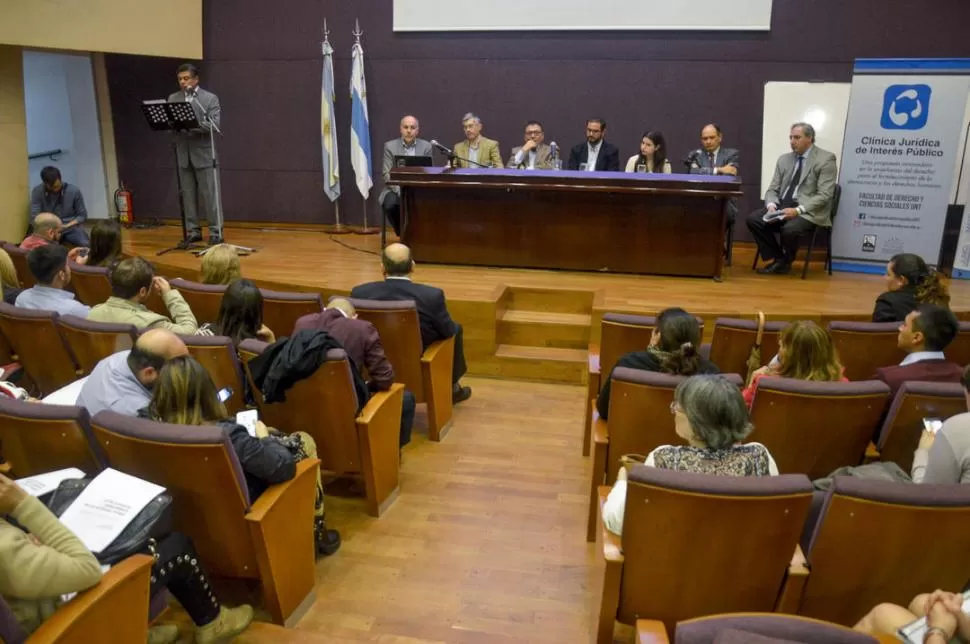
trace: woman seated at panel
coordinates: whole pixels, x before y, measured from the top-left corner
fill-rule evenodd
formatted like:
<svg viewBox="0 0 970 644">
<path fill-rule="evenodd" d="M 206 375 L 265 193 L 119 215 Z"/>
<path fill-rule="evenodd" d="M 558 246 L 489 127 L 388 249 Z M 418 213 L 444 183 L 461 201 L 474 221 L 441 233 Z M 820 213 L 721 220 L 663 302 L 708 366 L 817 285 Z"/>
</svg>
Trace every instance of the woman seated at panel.
<svg viewBox="0 0 970 644">
<path fill-rule="evenodd" d="M 608 419 L 612 372 L 617 367 L 625 367 L 674 375 L 691 376 L 697 374 L 713 374 L 720 373 L 718 367 L 699 354 L 701 335 L 700 326 L 695 317 L 681 308 L 669 308 L 661 312 L 657 317 L 649 345 L 646 350 L 630 352 L 621 357 L 613 367 L 604 383 L 597 399 L 597 410 L 601 418 Z"/>
<path fill-rule="evenodd" d="M 263 315 L 263 296 L 255 283 L 247 279 L 235 279 L 227 288 L 222 297 L 218 318 L 215 322 L 203 324 L 195 334 L 202 336 L 225 336 L 230 338 L 236 348 L 245 339 L 255 339 L 270 343 L 275 342 L 275 333 L 262 323 Z"/>
<path fill-rule="evenodd" d="M 672 173 L 672 166 L 667 158 L 665 141 L 662 133 L 658 131 L 652 131 L 644 134 L 640 144 L 640 154 L 632 156 L 627 161 L 625 172 L 632 173 L 659 173 L 668 174 Z"/>
<path fill-rule="evenodd" d="M 118 223 L 112 220 L 99 220 L 91 230 L 89 252 L 83 262 L 88 267 L 111 267 L 114 263 L 123 259 L 121 229 Z"/>
<path fill-rule="evenodd" d="M 223 403 L 219 401 L 216 387 L 207 370 L 191 356 L 182 356 L 169 360 L 161 370 L 152 390 L 152 399 L 148 407 L 139 412 L 139 416 L 161 422 L 180 425 L 218 425 L 226 431 L 243 470 L 251 502 L 255 501 L 269 486 L 287 481 L 295 477 L 297 461 L 317 457 L 316 445 L 312 437 L 302 431 L 284 435 L 269 429 L 261 422 L 257 422 L 256 437 L 251 436 L 247 430 L 228 414 Z M 340 536 L 336 530 L 328 530 L 325 523 L 322 484 L 318 473 L 316 488 L 314 533 L 318 552 L 328 555 L 336 552 L 340 545 Z"/>
<path fill-rule="evenodd" d="M 778 474 L 778 468 L 767 448 L 758 442 L 740 443 L 753 430 L 744 401 L 736 385 L 719 375 L 698 375 L 685 380 L 676 388 L 671 410 L 675 418 L 675 432 L 688 444 L 676 446 L 664 445 L 656 448 L 646 457 L 645 465 L 662 469 L 722 476 L 773 476 Z M 603 516 L 605 527 L 614 534 L 622 535 L 627 483 L 626 468 L 621 468 L 618 477 L 604 505 Z"/>
<path fill-rule="evenodd" d="M 796 321 L 784 328 L 779 338 L 779 351 L 775 360 L 770 364 L 755 371 L 751 383 L 743 390 L 743 398 L 750 408 L 759 382 L 763 377 L 781 377 L 802 380 L 825 382 L 848 381 L 844 376 L 844 370 L 839 360 L 830 332 L 811 321 Z"/>
<path fill-rule="evenodd" d="M 950 296 L 940 274 L 930 268 L 920 256 L 910 253 L 904 253 L 893 256 L 887 264 L 885 275 L 887 290 L 877 298 L 872 317 L 872 322 L 903 322 L 908 314 L 914 310 L 921 304 L 932 304 L 948 308 Z"/>
<path fill-rule="evenodd" d="M 0 248 L 0 290 L 2 290 L 2 298 L 5 303 L 13 306 L 17 297 L 23 290 L 20 286 L 19 278 L 17 274 L 16 269 L 8 253 L 4 250 Z"/>
<path fill-rule="evenodd" d="M 206 252 L 202 259 L 201 268 L 201 283 L 209 285 L 227 285 L 241 277 L 241 267 L 239 257 L 234 247 L 228 244 L 223 243 L 214 246 Z"/>
<path fill-rule="evenodd" d="M 80 592 L 96 585 L 102 577 L 101 566 L 96 558 L 74 534 L 36 498 L 29 495 L 13 481 L 0 474 L 0 594 L 10 607 L 19 625 L 29 634 L 36 630 L 63 602 L 62 595 Z M 196 625 L 195 641 L 203 644 L 227 641 L 247 628 L 253 617 L 253 610 L 248 604 L 229 609 L 220 605 L 213 593 L 208 577 L 191 540 L 185 534 L 174 532 L 159 541 L 154 548 L 155 560 L 152 566 L 150 592 L 152 597 L 165 588 L 174 595 Z M 173 643 L 179 639 L 179 628 L 172 623 L 150 628 L 149 644 Z M 18 525 L 8 522 L 5 517 L 13 518 Z"/>
</svg>

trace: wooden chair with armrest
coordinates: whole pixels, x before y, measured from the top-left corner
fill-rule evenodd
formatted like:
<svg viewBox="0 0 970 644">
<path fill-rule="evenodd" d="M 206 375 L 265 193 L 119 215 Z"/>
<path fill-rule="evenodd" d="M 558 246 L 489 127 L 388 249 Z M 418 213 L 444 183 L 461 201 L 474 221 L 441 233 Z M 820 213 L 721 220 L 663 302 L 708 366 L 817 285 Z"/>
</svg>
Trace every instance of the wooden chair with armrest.
<svg viewBox="0 0 970 644">
<path fill-rule="evenodd" d="M 878 368 L 899 364 L 905 356 L 904 352 L 897 347 L 898 331 L 900 324 L 895 322 L 881 323 L 833 321 L 828 326 L 833 342 L 844 368 L 844 375 L 851 381 L 867 380 L 875 375 Z"/>
<path fill-rule="evenodd" d="M 961 321 L 957 335 L 950 345 L 946 347 L 945 352 L 947 359 L 962 366 L 970 365 L 970 322 L 965 321 Z"/>
<path fill-rule="evenodd" d="M 722 372 L 746 375 L 749 355 L 756 341 L 758 328 L 758 321 L 733 318 L 717 318 L 714 325 L 710 351 L 708 357 Z M 762 334 L 761 355 L 761 366 L 766 365 L 778 352 L 778 344 L 781 331 L 787 326 L 788 322 L 778 321 L 767 321 Z"/>
<path fill-rule="evenodd" d="M 401 383 L 414 394 L 417 403 L 427 403 L 429 440 L 441 441 L 450 429 L 453 411 L 452 394 L 452 375 L 454 356 L 454 338 L 449 338 L 433 343 L 423 351 L 417 310 L 413 301 L 385 301 L 352 299 L 359 318 L 371 322 L 377 329 L 386 355 L 395 372 L 395 381 Z"/>
<path fill-rule="evenodd" d="M 594 411 L 593 430 L 594 438 L 587 533 L 587 541 L 592 542 L 596 537 L 597 491 L 600 485 L 613 485 L 620 467 L 620 457 L 626 454 L 647 454 L 657 447 L 667 444 L 676 445 L 684 443 L 675 431 L 674 417 L 670 412 L 674 391 L 685 377 L 622 367 L 613 370 L 609 410 L 609 420 L 605 421 Z M 726 378 L 740 387 L 743 380 L 736 374 L 724 374 Z"/>
<path fill-rule="evenodd" d="M 808 562 L 804 568 L 790 570 L 783 593 L 788 598 L 785 611 L 850 626 L 856 623 L 875 605 L 886 601 L 905 606 L 918 594 L 940 589 L 962 590 L 970 577 L 970 550 L 966 546 L 966 536 L 970 531 L 970 486 L 899 483 L 837 475 L 824 497 L 818 519 L 809 525 L 802 538 L 802 548 Z"/>
<path fill-rule="evenodd" d="M 60 335 L 75 357 L 82 375 L 88 375 L 100 361 L 115 353 L 131 348 L 137 339 L 138 331 L 135 325 L 98 322 L 70 315 L 63 315 L 56 318 L 55 322 Z"/>
<path fill-rule="evenodd" d="M 604 584 L 599 603 L 596 643 L 611 644 L 615 621 L 631 625 L 644 616 L 660 621 L 670 634 L 678 621 L 704 615 L 742 611 L 773 612 L 812 499 L 812 483 L 803 475 L 784 475 L 772 477 L 723 477 L 663 470 L 646 466 L 634 466 L 629 473 L 622 538 L 610 533 L 603 525 L 601 508 L 597 532 L 597 549 L 605 560 Z M 604 486 L 599 489 L 600 509 L 610 489 Z M 713 536 L 699 547 L 698 530 Z"/>
<path fill-rule="evenodd" d="M 43 404 L 14 400 L 0 396 L 0 455 L 12 470 L 7 475 L 16 478 L 21 478 L 72 467 L 82 470 L 86 475 L 93 476 L 103 468 L 104 456 L 92 438 L 88 412 L 79 407 Z"/>
<path fill-rule="evenodd" d="M 206 323 L 215 323 L 218 319 L 222 298 L 227 288 L 227 285 L 209 285 L 177 278 L 171 281 L 171 286 L 179 291 L 192 310 L 200 326 Z M 278 331 L 282 336 L 288 334 L 292 328 Z"/>
<path fill-rule="evenodd" d="M 890 399 L 890 387 L 879 381 L 847 382 L 819 382 L 767 376 L 759 380 L 751 410 L 751 421 L 755 428 L 747 440 L 763 443 L 772 455 L 781 473 L 803 473 L 813 479 L 827 476 L 838 467 L 859 465 L 863 462 L 868 444 L 878 427 Z"/>
<path fill-rule="evenodd" d="M 263 322 L 277 337 L 290 336 L 298 319 L 305 315 L 321 312 L 323 308 L 322 299 L 319 293 L 282 292 L 260 288 L 264 300 L 263 313 Z"/>
<path fill-rule="evenodd" d="M 232 388 L 232 395 L 225 403 L 227 412 L 234 417 L 236 413 L 246 408 L 244 375 L 237 351 L 230 338 L 222 336 L 181 336 L 190 354 L 206 368 L 218 390 L 227 387 Z"/>
<path fill-rule="evenodd" d="M 114 565 L 94 587 L 81 592 L 69 602 L 62 605 L 29 636 L 18 625 L 5 601 L 0 596 L 0 640 L 9 644 L 87 644 L 106 640 L 106 633 L 110 631 L 112 642 L 146 642 L 148 635 L 149 594 L 152 559 L 149 555 L 134 555 Z"/>
<path fill-rule="evenodd" d="M 11 259 L 18 276 L 20 283 L 23 288 L 30 288 L 36 284 L 36 279 L 30 271 L 28 267 L 26 259 L 29 251 L 22 249 L 17 245 L 4 242 L 1 247 L 7 252 Z"/>
<path fill-rule="evenodd" d="M 359 405 L 354 387 L 350 363 L 344 350 L 330 350 L 326 360 L 311 377 L 297 382 L 286 393 L 286 401 L 266 404 L 248 369 L 248 361 L 261 354 L 267 344 L 254 340 L 244 340 L 239 349 L 254 396 L 260 408 L 261 418 L 267 425 L 286 432 L 303 431 L 312 436 L 316 443 L 322 470 L 339 474 L 359 475 L 363 478 L 368 513 L 378 518 L 394 501 L 399 493 L 400 429 L 404 386 L 396 383 L 388 391 L 374 393 L 358 413 Z"/>
<path fill-rule="evenodd" d="M 21 365 L 42 394 L 50 393 L 75 380 L 80 374 L 75 357 L 70 349 L 64 342 L 56 325 L 58 314 L 54 312 L 19 308 L 0 302 L 0 331 L 11 343 Z"/>
<path fill-rule="evenodd" d="M 604 312 L 601 323 L 600 341 L 598 345 L 590 343 L 587 364 L 587 381 L 586 404 L 584 408 L 583 443 L 583 455 L 588 456 L 591 452 L 593 415 L 595 410 L 595 403 L 602 385 L 609 376 L 610 371 L 624 354 L 648 348 L 656 322 L 656 317 Z"/>
<path fill-rule="evenodd" d="M 95 439 L 104 451 L 111 467 L 166 487 L 173 498 L 174 528 L 190 537 L 212 576 L 258 580 L 261 584 L 264 606 L 275 623 L 290 625 L 299 619 L 313 600 L 315 550 L 313 533 L 314 503 L 319 460 L 308 459 L 298 462 L 294 479 L 270 487 L 256 499 L 250 499 L 244 474 L 225 430 L 217 426 L 178 426 L 125 416 L 109 411 L 101 411 L 91 420 Z"/>
<path fill-rule="evenodd" d="M 110 270 L 105 267 L 86 266 L 72 263 L 71 268 L 72 277 L 71 282 L 76 294 L 77 300 L 88 306 L 94 306 L 105 302 L 111 295 L 111 287 L 108 275 Z"/>
<path fill-rule="evenodd" d="M 871 636 L 840 625 L 795 615 L 788 615 L 773 613 L 736 613 L 696 618 L 677 622 L 674 641 L 678 644 L 747 644 L 755 640 L 760 644 L 782 643 L 819 644 L 876 644 L 880 642 L 899 642 L 897 638 L 889 635 L 883 638 Z M 636 644 L 665 644 L 669 642 L 663 623 L 655 620 L 638 620 L 636 624 Z"/>
<path fill-rule="evenodd" d="M 967 411 L 966 391 L 960 383 L 944 383 L 911 381 L 904 383 L 897 393 L 867 455 L 878 460 L 894 462 L 908 474 L 911 470 L 914 453 L 924 428 L 923 418 L 938 418 L 943 420 Z"/>
</svg>

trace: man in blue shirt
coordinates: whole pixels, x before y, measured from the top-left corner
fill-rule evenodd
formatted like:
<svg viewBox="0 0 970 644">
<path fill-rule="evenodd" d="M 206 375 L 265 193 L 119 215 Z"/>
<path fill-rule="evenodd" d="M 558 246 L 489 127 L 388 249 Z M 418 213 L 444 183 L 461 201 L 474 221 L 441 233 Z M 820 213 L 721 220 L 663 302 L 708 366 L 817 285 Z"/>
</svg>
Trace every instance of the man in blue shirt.
<svg viewBox="0 0 970 644">
<path fill-rule="evenodd" d="M 64 289 L 71 281 L 69 254 L 65 247 L 55 244 L 47 244 L 35 248 L 27 254 L 27 265 L 38 284 L 21 292 L 15 301 L 15 306 L 23 308 L 56 312 L 62 315 L 71 315 L 86 318 L 91 308 L 76 301 L 74 294 Z"/>
<path fill-rule="evenodd" d="M 80 189 L 76 186 L 62 181 L 59 169 L 49 165 L 41 170 L 42 183 L 34 187 L 31 194 L 30 215 L 31 223 L 39 213 L 52 213 L 57 215 L 62 225 L 59 231 L 60 241 L 79 247 L 88 247 L 90 243 L 89 237 L 83 226 L 88 216 Z"/>
<path fill-rule="evenodd" d="M 166 362 L 176 357 L 189 354 L 186 346 L 177 335 L 162 329 L 151 329 L 140 335 L 133 348 L 113 354 L 99 362 L 92 371 L 82 388 L 76 404 L 87 409 L 91 417 L 104 409 L 135 417 L 139 410 L 147 406 L 151 399 L 151 391 L 160 371 Z"/>
</svg>

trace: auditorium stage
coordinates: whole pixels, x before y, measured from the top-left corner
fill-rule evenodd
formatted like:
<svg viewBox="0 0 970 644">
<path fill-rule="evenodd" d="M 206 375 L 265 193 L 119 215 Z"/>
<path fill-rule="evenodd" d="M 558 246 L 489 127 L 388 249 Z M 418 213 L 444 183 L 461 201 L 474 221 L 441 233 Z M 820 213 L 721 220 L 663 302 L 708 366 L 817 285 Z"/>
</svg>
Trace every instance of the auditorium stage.
<svg viewBox="0 0 970 644">
<path fill-rule="evenodd" d="M 820 262 L 812 264 L 807 280 L 801 280 L 798 272 L 785 276 L 760 276 L 750 270 L 755 248 L 750 245 L 735 245 L 734 266 L 725 268 L 723 282 L 717 283 L 709 279 L 431 265 L 416 257 L 415 279 L 444 289 L 452 316 L 464 325 L 467 357 L 471 374 L 580 384 L 585 376 L 587 344 L 598 341 L 599 320 L 604 312 L 653 314 L 666 307 L 681 306 L 706 320 L 705 333 L 710 334 L 715 317 L 750 317 L 762 309 L 772 319 L 867 319 L 883 286 L 882 276 L 840 273 L 828 277 Z M 330 235 L 308 230 L 263 229 L 227 226 L 225 233 L 229 242 L 258 249 L 253 255 L 242 258 L 242 273 L 265 288 L 318 292 L 326 298 L 334 294 L 346 294 L 355 284 L 380 279 L 380 235 Z M 163 275 L 197 280 L 200 258 L 181 250 L 156 257 L 157 252 L 178 242 L 181 230 L 174 226 L 126 231 L 125 252 L 146 256 Z M 951 284 L 953 310 L 970 311 L 970 282 L 956 281 Z M 279 336 L 290 330 L 273 329 Z"/>
</svg>

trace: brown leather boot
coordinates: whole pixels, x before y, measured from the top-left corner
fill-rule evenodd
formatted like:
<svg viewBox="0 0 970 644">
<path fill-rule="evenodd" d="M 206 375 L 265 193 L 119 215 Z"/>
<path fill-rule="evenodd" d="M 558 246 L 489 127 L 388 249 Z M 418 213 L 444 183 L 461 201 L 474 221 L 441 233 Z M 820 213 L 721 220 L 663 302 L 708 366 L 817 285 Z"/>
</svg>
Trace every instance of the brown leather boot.
<svg viewBox="0 0 970 644">
<path fill-rule="evenodd" d="M 215 644 L 221 642 L 227 642 L 245 630 L 252 621 L 254 612 L 251 606 L 245 604 L 231 609 L 221 605 L 219 614 L 215 620 L 201 627 L 197 627 L 195 636 L 197 644 Z"/>
</svg>

